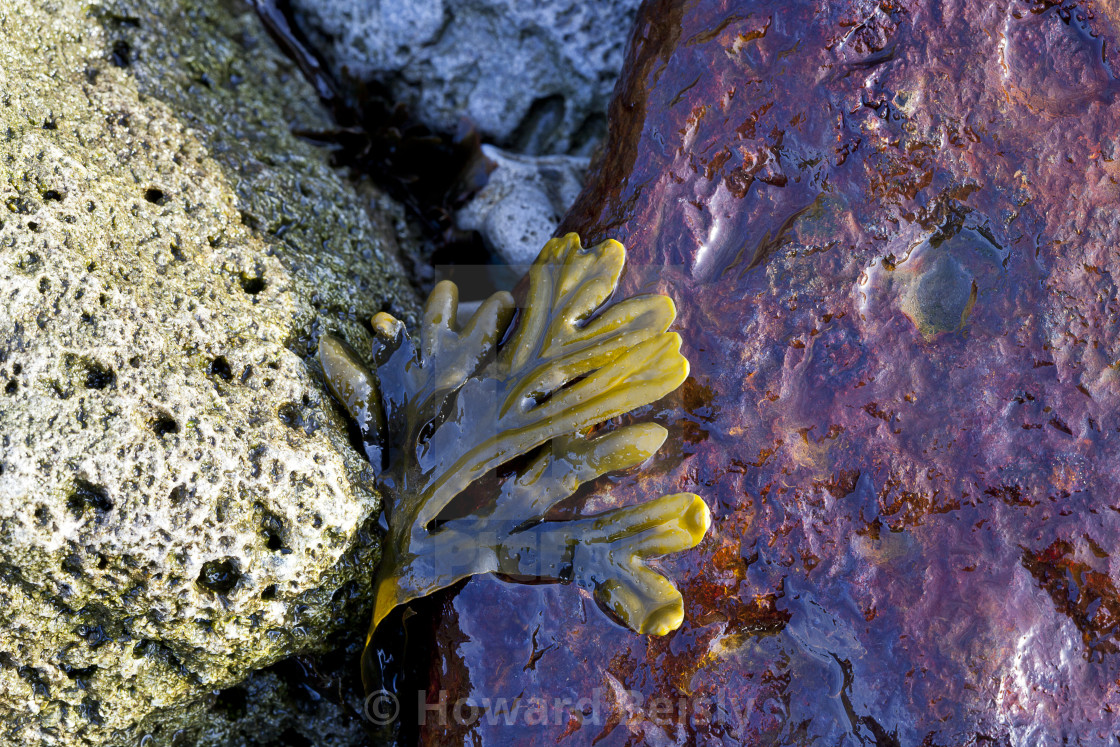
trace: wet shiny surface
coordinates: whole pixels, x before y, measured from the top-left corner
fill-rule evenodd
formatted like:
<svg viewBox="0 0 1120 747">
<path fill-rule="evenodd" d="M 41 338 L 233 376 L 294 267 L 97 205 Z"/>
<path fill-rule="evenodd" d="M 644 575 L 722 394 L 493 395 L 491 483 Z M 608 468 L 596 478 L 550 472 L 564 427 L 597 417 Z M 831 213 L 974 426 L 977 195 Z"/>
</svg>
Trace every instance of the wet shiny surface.
<svg viewBox="0 0 1120 747">
<path fill-rule="evenodd" d="M 487 576 L 473 579 L 445 602 L 428 700 L 483 706 L 484 698 L 549 702 L 544 719 L 518 713 L 515 729 L 479 711 L 474 724 L 429 722 L 420 733 L 427 743 L 704 744 L 1106 744 L 1120 724 L 1116 547 L 1120 532 L 1119 207 L 1116 4 L 665 1 L 645 7 L 613 112 L 612 137 L 585 193 L 561 229 L 624 242 L 629 254 L 626 292 L 653 291 L 673 296 L 692 376 L 678 392 L 647 410 L 671 435 L 646 470 L 596 484 L 584 510 L 596 510 L 670 492 L 695 491 L 712 507 L 713 527 L 699 547 L 661 564 L 685 594 L 685 624 L 666 638 L 635 636 L 569 587 L 512 585 Z"/>
</svg>

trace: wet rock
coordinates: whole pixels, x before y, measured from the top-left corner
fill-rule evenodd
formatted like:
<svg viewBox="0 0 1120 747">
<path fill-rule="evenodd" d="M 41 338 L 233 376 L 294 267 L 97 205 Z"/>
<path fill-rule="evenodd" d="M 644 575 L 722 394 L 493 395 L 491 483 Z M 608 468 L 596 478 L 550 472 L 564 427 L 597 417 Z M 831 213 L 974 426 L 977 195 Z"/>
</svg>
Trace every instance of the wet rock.
<svg viewBox="0 0 1120 747">
<path fill-rule="evenodd" d="M 388 305 L 410 312 L 413 299 L 396 261 L 397 243 L 377 195 L 360 195 L 338 179 L 325 153 L 291 135 L 290 128 L 323 129 L 330 124 L 299 75 L 275 49 L 247 6 L 239 2 L 11 0 L 0 9 L 0 298 L 0 645 L 0 741 L 6 744 L 137 744 L 192 738 L 211 693 L 232 687 L 251 671 L 316 647 L 369 599 L 368 579 L 379 550 L 365 528 L 380 502 L 309 357 L 320 330 L 337 328 L 357 346 L 366 334 L 360 320 Z"/>
<path fill-rule="evenodd" d="M 1120 468 L 1120 209 L 1115 4 L 950 2 L 874 4 L 659 0 L 645 4 L 612 112 L 611 133 L 585 190 L 560 230 L 579 230 L 587 243 L 614 237 L 628 246 L 628 293 L 642 288 L 673 296 L 692 374 L 679 393 L 651 408 L 671 438 L 644 470 L 603 480 L 587 492 L 586 511 L 680 490 L 703 494 L 713 511 L 713 530 L 696 551 L 660 564 L 682 587 L 687 615 L 682 629 L 664 638 L 634 637 L 573 588 L 517 585 L 479 576 L 443 600 L 430 692 L 476 708 L 422 726 L 424 740 L 495 744 L 566 739 L 597 744 L 998 744 L 1105 743 L 1119 727 L 1120 629 L 1117 625 Z M 549 702 L 544 719 L 524 709 L 511 718 L 482 706 L 502 698 Z"/>
<path fill-rule="evenodd" d="M 1000 34 L 1004 90 L 1020 104 L 1036 113 L 1051 116 L 1064 116 L 1073 108 L 1083 106 L 1107 93 L 1112 87 L 1113 75 L 1104 51 L 1105 40 L 1094 28 L 1084 10 L 1073 5 L 1059 6 L 1053 14 L 1039 12 L 1047 6 L 1012 5 L 1005 15 Z"/>
<path fill-rule="evenodd" d="M 503 146 L 524 153 L 587 153 L 605 132 L 604 112 L 618 74 L 638 0 L 597 0 L 590 2 L 519 3 L 508 0 L 441 0 L 437 2 L 390 0 L 293 0 L 296 18 L 339 76 L 360 81 L 375 81 L 388 87 L 394 100 L 409 104 L 421 121 L 438 130 L 453 132 L 462 116 L 469 117 L 484 135 Z"/>
<path fill-rule="evenodd" d="M 902 302 L 902 310 L 913 322 L 924 337 L 930 338 L 939 333 L 958 329 L 962 327 L 972 306 L 974 286 L 970 275 L 957 261 L 949 257 L 941 256 L 918 279 Z"/>
<path fill-rule="evenodd" d="M 502 151 L 492 146 L 483 145 L 481 149 L 488 177 L 486 185 L 455 215 L 459 229 L 478 231 L 491 251 L 508 264 L 524 267 L 531 264 L 544 244 L 550 238 L 582 188 L 588 162 L 586 158 L 567 156 L 523 156 Z"/>
<path fill-rule="evenodd" d="M 359 717 L 316 693 L 299 692 L 286 674 L 268 670 L 252 674 L 245 682 L 216 694 L 210 711 L 190 737 L 190 743 L 196 747 L 228 747 L 232 745 L 313 745 L 317 747 L 345 747 L 369 744 Z M 356 706 L 361 707 L 360 698 Z"/>
<path fill-rule="evenodd" d="M 253 673 L 241 683 L 214 693 L 206 699 L 209 708 L 198 718 L 197 726 L 182 735 L 195 747 L 231 747 L 239 745 L 270 745 L 330 747 L 355 747 L 371 743 L 362 714 L 365 705 L 359 676 L 352 663 L 360 658 L 365 627 L 364 620 L 353 620 L 353 629 L 341 635 L 342 640 L 332 643 L 332 652 L 322 656 L 295 656 Z"/>
<path fill-rule="evenodd" d="M 912 322 L 919 333 L 928 341 L 945 332 L 966 331 L 969 318 L 978 299 L 987 299 L 1000 292 L 1002 283 L 1006 280 L 1003 270 L 1010 255 L 982 233 L 950 222 L 947 230 L 924 235 L 912 244 L 905 245 L 909 232 L 902 232 L 889 243 L 893 249 L 883 256 L 875 258 L 857 280 L 857 307 L 864 320 L 890 319 L 900 312 Z"/>
</svg>

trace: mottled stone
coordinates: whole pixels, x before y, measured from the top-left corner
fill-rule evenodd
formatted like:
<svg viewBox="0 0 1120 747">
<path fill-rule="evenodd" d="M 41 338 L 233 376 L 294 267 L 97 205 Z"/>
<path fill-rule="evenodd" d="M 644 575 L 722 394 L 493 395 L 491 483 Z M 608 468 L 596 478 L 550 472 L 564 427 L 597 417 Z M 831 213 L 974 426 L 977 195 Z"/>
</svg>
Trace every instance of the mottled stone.
<svg viewBox="0 0 1120 747">
<path fill-rule="evenodd" d="M 407 103 L 424 123 L 438 130 L 453 133 L 462 117 L 470 118 L 484 136 L 516 151 L 528 153 L 588 152 L 605 132 L 605 109 L 622 64 L 622 57 L 638 0 L 606 0 L 529 3 L 501 0 L 293 0 L 296 18 L 340 78 L 365 82 L 374 81 L 388 87 L 394 100 Z"/>
<path fill-rule="evenodd" d="M 532 264 L 541 248 L 550 238 L 582 188 L 588 162 L 586 158 L 569 156 L 526 156 L 505 152 L 488 145 L 482 145 L 481 152 L 488 176 L 486 185 L 456 213 L 456 224 L 460 229 L 478 231 L 489 249 L 508 264 L 524 267 Z"/>
<path fill-rule="evenodd" d="M 356 193 L 330 168 L 327 154 L 293 136 L 290 128 L 328 128 L 313 93 L 275 48 L 243 2 L 8 0 L 0 7 L 0 534 L 0 740 L 6 744 L 104 744 L 167 743 L 176 732 L 189 739 L 212 692 L 231 687 L 255 669 L 318 647 L 369 601 L 369 573 L 378 558 L 378 545 L 365 530 L 380 500 L 310 357 L 321 329 L 337 329 L 359 346 L 367 335 L 359 320 L 388 305 L 409 313 L 413 299 L 395 259 L 396 240 L 377 195 Z"/>
<path fill-rule="evenodd" d="M 974 299 L 972 278 L 959 262 L 950 257 L 941 256 L 918 277 L 913 287 L 902 300 L 901 308 L 925 337 L 929 338 L 939 333 L 960 329 L 964 324 Z"/>
<path fill-rule="evenodd" d="M 1113 72 L 1120 63 L 1115 4 L 1063 3 L 662 0 L 645 4 L 612 112 L 611 132 L 586 189 L 560 230 L 578 230 L 588 242 L 614 237 L 628 246 L 628 293 L 640 288 L 673 296 L 692 374 L 679 393 L 651 407 L 671 438 L 644 470 L 602 481 L 587 493 L 589 511 L 681 489 L 702 494 L 713 510 L 713 530 L 696 551 L 662 562 L 687 600 L 685 625 L 664 638 L 638 637 L 615 625 L 575 589 L 476 578 L 444 601 L 429 692 L 481 706 L 483 697 L 562 702 L 543 724 L 516 717 L 516 731 L 494 714 L 469 725 L 426 723 L 426 742 L 653 744 L 1107 744 L 1120 726 L 1120 567 L 1114 559 L 1120 538 L 1120 198 L 1120 98 Z"/>
</svg>

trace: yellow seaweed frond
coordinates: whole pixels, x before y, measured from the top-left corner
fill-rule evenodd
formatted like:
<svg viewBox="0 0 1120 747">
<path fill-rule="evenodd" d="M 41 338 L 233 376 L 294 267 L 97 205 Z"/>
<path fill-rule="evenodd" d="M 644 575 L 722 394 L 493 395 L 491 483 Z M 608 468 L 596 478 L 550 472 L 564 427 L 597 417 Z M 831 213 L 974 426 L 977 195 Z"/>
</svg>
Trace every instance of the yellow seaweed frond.
<svg viewBox="0 0 1120 747">
<path fill-rule="evenodd" d="M 636 632 L 661 635 L 680 627 L 684 603 L 673 583 L 647 565 L 648 559 L 692 548 L 703 538 L 711 521 L 705 501 L 690 493 L 661 496 L 638 504 L 565 521 L 548 520 L 548 511 L 582 485 L 604 474 L 641 464 L 658 450 L 668 434 L 654 423 L 631 424 L 588 435 L 597 425 L 666 396 L 685 380 L 689 371 L 678 334 L 668 331 L 676 315 L 673 300 L 658 294 L 637 295 L 611 303 L 626 259 L 623 246 L 612 240 L 584 249 L 575 233 L 548 242 L 530 271 L 528 294 L 518 315 L 510 293 L 494 294 L 461 327 L 458 323 L 458 293 L 452 282 L 437 284 L 426 305 L 417 344 L 404 333 L 403 324 L 384 313 L 375 317 L 375 371 L 370 372 L 334 338 L 324 337 L 319 354 L 331 390 L 360 425 L 372 459 L 388 458 L 380 482 L 389 500 L 389 529 L 376 582 L 376 604 L 369 635 L 393 608 L 479 573 L 496 572 L 515 577 L 573 582 L 592 591 L 599 603 Z"/>
</svg>

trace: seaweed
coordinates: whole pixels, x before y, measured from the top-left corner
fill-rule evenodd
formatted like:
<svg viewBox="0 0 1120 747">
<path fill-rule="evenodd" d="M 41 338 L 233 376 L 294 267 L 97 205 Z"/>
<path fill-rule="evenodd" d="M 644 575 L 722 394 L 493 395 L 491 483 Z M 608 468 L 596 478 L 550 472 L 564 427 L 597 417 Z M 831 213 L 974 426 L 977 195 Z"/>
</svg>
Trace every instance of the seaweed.
<svg viewBox="0 0 1120 747">
<path fill-rule="evenodd" d="M 683 620 L 683 599 L 671 582 L 648 565 L 648 559 L 692 548 L 702 539 L 710 523 L 707 505 L 691 492 L 660 496 L 639 504 L 568 519 L 550 518 L 550 511 L 584 484 L 606 473 L 638 466 L 659 450 L 668 432 L 656 423 L 609 424 L 610 420 L 673 392 L 688 376 L 688 361 L 680 354 L 680 336 L 667 330 L 676 316 L 673 301 L 664 295 L 638 295 L 611 303 L 624 264 L 625 248 L 613 240 L 584 249 L 575 233 L 548 242 L 530 270 L 526 300 L 519 312 L 510 293 L 493 295 L 460 327 L 456 285 L 445 281 L 434 288 L 424 309 L 418 344 L 406 335 L 403 323 L 382 312 L 374 317 L 373 372 L 335 337 L 323 336 L 318 352 L 330 389 L 358 424 L 371 462 L 384 466 L 378 481 L 386 496 L 389 525 L 376 582 L 376 601 L 369 637 L 392 609 L 476 574 L 491 572 L 518 579 L 570 582 L 591 591 L 598 603 L 636 632 L 663 635 L 677 628 Z"/>
</svg>

